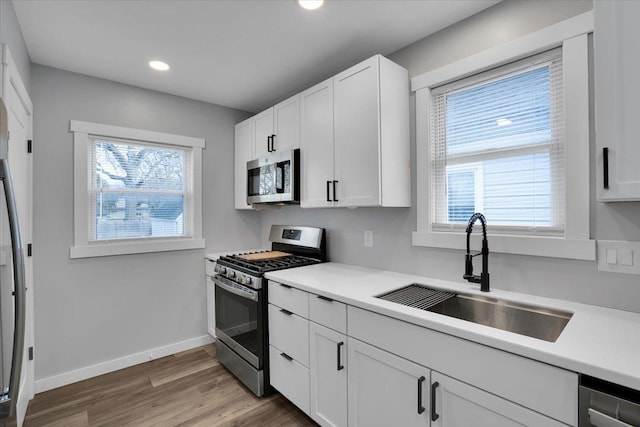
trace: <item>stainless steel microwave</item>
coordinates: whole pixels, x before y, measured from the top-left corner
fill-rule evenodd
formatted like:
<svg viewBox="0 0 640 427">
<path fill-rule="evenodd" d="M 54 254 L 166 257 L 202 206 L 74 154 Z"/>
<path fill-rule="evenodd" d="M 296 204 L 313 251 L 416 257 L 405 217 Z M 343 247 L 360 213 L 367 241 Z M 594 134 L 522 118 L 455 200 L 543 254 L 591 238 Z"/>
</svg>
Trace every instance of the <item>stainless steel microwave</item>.
<svg viewBox="0 0 640 427">
<path fill-rule="evenodd" d="M 299 163 L 300 165 L 300 149 L 295 149 L 281 152 L 274 152 L 265 157 L 247 162 L 247 203 L 251 204 L 268 203 L 286 203 L 288 204 L 299 203 L 300 197 L 300 190 L 299 186 L 300 178 Z"/>
</svg>

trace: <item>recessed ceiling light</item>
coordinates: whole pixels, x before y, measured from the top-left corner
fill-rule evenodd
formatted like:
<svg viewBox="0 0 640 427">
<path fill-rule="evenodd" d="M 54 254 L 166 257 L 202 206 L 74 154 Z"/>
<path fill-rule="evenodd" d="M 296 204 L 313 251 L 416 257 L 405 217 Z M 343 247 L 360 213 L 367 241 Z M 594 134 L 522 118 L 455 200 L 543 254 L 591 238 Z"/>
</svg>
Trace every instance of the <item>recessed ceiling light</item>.
<svg viewBox="0 0 640 427">
<path fill-rule="evenodd" d="M 499 118 L 496 120 L 497 126 L 507 126 L 512 124 L 512 122 L 510 119 L 506 118 Z"/>
<path fill-rule="evenodd" d="M 299 5 L 303 8 L 309 10 L 314 10 L 319 8 L 323 5 L 324 1 L 325 0 L 298 0 Z"/>
<path fill-rule="evenodd" d="M 168 64 L 162 61 L 155 60 L 149 62 L 149 65 L 152 69 L 160 71 L 166 71 L 170 68 Z"/>
</svg>

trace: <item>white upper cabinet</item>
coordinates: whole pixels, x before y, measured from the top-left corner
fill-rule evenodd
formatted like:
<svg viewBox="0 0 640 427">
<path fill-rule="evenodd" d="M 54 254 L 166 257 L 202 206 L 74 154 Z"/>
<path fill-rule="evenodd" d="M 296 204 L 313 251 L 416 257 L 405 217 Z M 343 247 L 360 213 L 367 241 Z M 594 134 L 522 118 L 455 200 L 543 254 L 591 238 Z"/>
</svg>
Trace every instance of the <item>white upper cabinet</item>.
<svg viewBox="0 0 640 427">
<path fill-rule="evenodd" d="M 254 152 L 255 158 L 265 157 L 271 150 L 271 139 L 273 134 L 273 107 L 270 108 L 260 113 L 253 117 L 254 137 Z"/>
<path fill-rule="evenodd" d="M 380 173 L 380 118 L 379 114 L 380 100 L 379 57 L 376 56 L 341 73 L 334 77 L 334 105 L 335 123 L 334 132 L 336 193 L 334 197 L 338 206 L 375 206 L 381 204 Z"/>
<path fill-rule="evenodd" d="M 321 83 L 316 85 L 301 93 L 300 97 L 301 109 L 301 149 L 300 153 L 301 161 L 301 206 L 310 208 L 332 206 L 330 192 L 334 175 L 334 149 L 333 130 L 334 126 L 333 103 L 333 77 Z"/>
<path fill-rule="evenodd" d="M 638 76 L 640 69 L 640 25 L 640 2 L 615 2 L 595 1 L 594 6 L 595 25 L 594 30 L 595 94 L 596 116 L 596 139 L 597 197 L 599 201 L 640 201 L 640 169 L 637 164 L 640 157 L 640 104 L 640 80 Z"/>
<path fill-rule="evenodd" d="M 299 95 L 296 95 L 254 116 L 254 131 L 255 138 L 254 142 L 255 158 L 266 157 L 270 152 L 299 148 L 300 144 L 300 112 Z"/>
<path fill-rule="evenodd" d="M 411 203 L 409 125 L 409 88 L 408 71 L 380 55 L 377 55 L 250 118 L 253 159 L 263 157 L 273 152 L 300 148 L 301 168 L 301 206 L 305 208 L 382 206 L 387 207 L 409 207 Z M 246 175 L 246 161 L 242 164 L 236 161 L 236 176 Z M 238 202 L 241 197 L 246 199 L 246 188 L 241 191 L 236 186 L 236 208 L 243 204 Z"/>
<path fill-rule="evenodd" d="M 302 184 L 301 207 L 334 207 L 387 206 L 410 207 L 409 101 L 408 71 L 381 56 L 377 55 L 304 92 L 301 96 L 301 155 L 303 159 L 301 175 Z"/>
<path fill-rule="evenodd" d="M 247 162 L 254 158 L 253 149 L 253 143 L 254 119 L 250 118 L 235 125 L 234 169 L 235 173 L 234 180 L 234 202 L 235 209 L 252 209 L 251 205 L 247 203 Z"/>
</svg>

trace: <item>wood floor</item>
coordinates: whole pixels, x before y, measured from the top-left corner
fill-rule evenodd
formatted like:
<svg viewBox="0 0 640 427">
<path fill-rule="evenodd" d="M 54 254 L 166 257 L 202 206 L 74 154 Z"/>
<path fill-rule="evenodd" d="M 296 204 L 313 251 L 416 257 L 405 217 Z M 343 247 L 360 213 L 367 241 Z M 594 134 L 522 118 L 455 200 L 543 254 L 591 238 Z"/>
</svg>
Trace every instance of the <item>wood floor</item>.
<svg viewBox="0 0 640 427">
<path fill-rule="evenodd" d="M 223 367 L 216 359 L 214 345 L 207 345 L 56 389 L 36 395 L 29 405 L 24 426 L 71 427 L 94 426 L 311 426 L 317 425 L 287 400 L 277 393 L 267 398 L 257 398 Z"/>
</svg>

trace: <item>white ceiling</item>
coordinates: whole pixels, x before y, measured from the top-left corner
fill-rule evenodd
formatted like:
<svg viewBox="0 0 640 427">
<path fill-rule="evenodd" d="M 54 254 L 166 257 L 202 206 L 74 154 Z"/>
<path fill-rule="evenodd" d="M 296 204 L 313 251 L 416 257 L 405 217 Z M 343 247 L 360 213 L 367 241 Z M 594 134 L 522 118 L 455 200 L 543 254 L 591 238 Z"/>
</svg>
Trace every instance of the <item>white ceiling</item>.
<svg viewBox="0 0 640 427">
<path fill-rule="evenodd" d="M 413 42 L 495 4 L 497 0 L 411 0 L 328 0 L 320 10 L 305 11 L 293 0 L 239 0 L 233 1 L 151 0 L 13 0 L 14 6 L 32 62 L 252 112 L 257 112 L 326 78 L 376 53 L 387 55 Z M 170 63 L 170 71 L 163 73 L 151 70 L 146 63 L 154 58 Z"/>
</svg>

